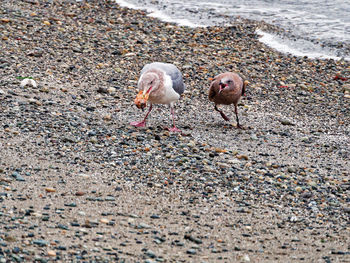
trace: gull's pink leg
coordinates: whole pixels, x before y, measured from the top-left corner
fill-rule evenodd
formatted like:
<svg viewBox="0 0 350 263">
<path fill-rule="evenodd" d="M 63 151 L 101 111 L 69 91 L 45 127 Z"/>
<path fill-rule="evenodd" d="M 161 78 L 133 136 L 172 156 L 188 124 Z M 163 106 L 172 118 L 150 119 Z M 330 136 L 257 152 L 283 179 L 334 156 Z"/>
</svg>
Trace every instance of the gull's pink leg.
<svg viewBox="0 0 350 263">
<path fill-rule="evenodd" d="M 143 120 L 144 121 L 139 122 L 135 121 L 130 123 L 130 125 L 137 127 L 145 127 L 146 123 L 146 120 L 148 116 L 152 109 L 152 104 L 151 104 L 149 109 L 146 115 Z"/>
<path fill-rule="evenodd" d="M 171 128 L 167 128 L 169 131 L 174 132 L 181 132 L 181 130 L 176 127 L 175 124 L 174 110 L 172 106 L 171 107 L 171 111 L 173 123 L 173 127 Z"/>
</svg>

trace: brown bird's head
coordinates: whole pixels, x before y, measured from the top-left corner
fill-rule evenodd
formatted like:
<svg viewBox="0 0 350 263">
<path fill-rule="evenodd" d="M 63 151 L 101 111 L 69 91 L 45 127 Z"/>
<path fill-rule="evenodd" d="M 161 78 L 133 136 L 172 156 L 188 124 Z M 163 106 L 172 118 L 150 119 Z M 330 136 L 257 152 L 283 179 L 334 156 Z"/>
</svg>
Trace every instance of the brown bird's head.
<svg viewBox="0 0 350 263">
<path fill-rule="evenodd" d="M 138 86 L 140 90 L 134 101 L 137 107 L 143 110 L 146 106 L 148 100 L 151 93 L 159 88 L 160 81 L 159 77 L 156 73 L 152 72 L 146 72 L 146 73 L 142 75 L 139 81 Z"/>
<path fill-rule="evenodd" d="M 219 92 L 220 94 L 223 90 L 231 88 L 233 89 L 234 87 L 234 81 L 230 78 L 223 78 L 220 80 L 219 87 Z"/>
</svg>

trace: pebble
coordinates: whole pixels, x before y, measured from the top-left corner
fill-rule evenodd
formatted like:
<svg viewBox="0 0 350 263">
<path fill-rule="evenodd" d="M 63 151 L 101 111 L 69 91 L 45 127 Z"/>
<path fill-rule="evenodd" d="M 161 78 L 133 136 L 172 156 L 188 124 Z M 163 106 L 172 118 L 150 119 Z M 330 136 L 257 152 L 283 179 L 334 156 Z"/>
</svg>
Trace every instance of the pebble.
<svg viewBox="0 0 350 263">
<path fill-rule="evenodd" d="M 52 257 L 56 257 L 56 252 L 52 250 L 48 250 L 48 253 L 47 251 L 48 256 Z"/>
<path fill-rule="evenodd" d="M 33 240 L 33 244 L 43 247 L 44 246 L 46 246 L 50 243 L 46 241 L 41 239 L 37 239 L 39 240 Z"/>
<path fill-rule="evenodd" d="M 12 177 L 16 179 L 16 181 L 25 181 L 25 179 L 17 172 L 13 172 L 11 175 Z"/>
<path fill-rule="evenodd" d="M 146 256 L 147 256 L 151 258 L 156 258 L 157 257 L 155 253 L 151 250 L 148 250 L 145 252 Z"/>
<path fill-rule="evenodd" d="M 187 234 L 184 236 L 184 238 L 193 242 L 197 244 L 202 244 L 202 240 L 200 239 Z"/>
<path fill-rule="evenodd" d="M 100 221 L 101 223 L 108 224 L 110 222 L 109 219 L 103 218 L 101 218 Z"/>
<path fill-rule="evenodd" d="M 26 78 L 22 80 L 20 84 L 21 87 L 23 88 L 27 86 L 31 86 L 35 88 L 37 88 L 37 82 L 36 84 L 35 80 Z M 34 53 L 33 51 L 33 54 L 40 54 L 38 53 Z"/>
<path fill-rule="evenodd" d="M 249 255 L 245 254 L 242 258 L 242 261 L 246 262 L 250 262 L 251 261 Z"/>
<path fill-rule="evenodd" d="M 197 254 L 197 251 L 194 249 L 189 249 L 185 252 L 188 254 L 193 255 Z"/>
<path fill-rule="evenodd" d="M 281 119 L 279 120 L 282 125 L 285 125 L 294 126 L 295 124 L 289 120 L 285 119 Z"/>
<path fill-rule="evenodd" d="M 72 202 L 73 203 L 64 204 L 65 206 L 70 207 L 77 207 L 76 203 Z"/>
<path fill-rule="evenodd" d="M 141 222 L 137 227 L 140 229 L 149 229 L 152 227 L 147 224 L 142 222 Z"/>
</svg>

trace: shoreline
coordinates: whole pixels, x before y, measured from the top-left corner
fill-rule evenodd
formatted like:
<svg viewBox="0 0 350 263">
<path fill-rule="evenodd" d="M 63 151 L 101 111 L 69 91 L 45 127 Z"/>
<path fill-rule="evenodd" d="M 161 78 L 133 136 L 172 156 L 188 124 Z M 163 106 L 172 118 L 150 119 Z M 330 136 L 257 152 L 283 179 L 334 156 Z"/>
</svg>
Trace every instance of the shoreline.
<svg viewBox="0 0 350 263">
<path fill-rule="evenodd" d="M 153 7 L 147 7 L 146 5 L 142 7 L 136 7 L 135 5 L 122 0 L 116 0 L 116 3 L 123 7 L 147 12 L 147 16 L 155 18 L 168 23 L 174 23 L 180 26 L 186 26 L 191 28 L 202 27 L 209 27 L 213 26 L 222 27 L 228 27 L 240 20 L 245 21 L 250 21 L 247 23 L 255 23 L 261 25 L 256 32 L 260 37 L 259 40 L 264 44 L 286 55 L 301 57 L 305 56 L 314 59 L 326 59 L 343 60 L 350 61 L 350 43 L 342 42 L 331 43 L 331 42 L 325 40 L 320 42 L 320 40 L 312 39 L 306 36 L 296 36 L 290 31 L 285 29 L 280 26 L 271 24 L 262 20 L 247 19 L 239 16 L 232 17 L 226 16 L 225 20 L 216 24 L 218 25 L 211 25 L 199 24 L 186 19 L 176 19 L 164 14 L 164 12 Z"/>
<path fill-rule="evenodd" d="M 29 0 L 25 1 L 7 1 L 1 8 L 0 28 L 3 33 L 1 41 L 3 56 L 0 61 L 0 205 L 0 261 L 67 261 L 186 262 L 272 262 L 329 260 L 346 262 L 350 257 L 349 201 L 350 131 L 350 63 L 346 61 L 316 60 L 283 55 L 260 43 L 255 32 L 260 24 L 252 21 L 237 21 L 230 27 L 187 28 L 148 17 L 146 12 L 119 7 L 111 1 L 59 2 Z M 168 108 L 158 105 L 151 114 L 146 128 L 138 129 L 129 125 L 130 121 L 142 118 L 144 114 L 133 105 L 139 73 L 143 65 L 155 61 L 174 62 L 183 73 L 187 89 L 176 106 L 177 124 L 183 131 L 183 135 L 170 133 L 163 128 L 170 123 Z M 226 70 L 237 71 L 251 82 L 239 106 L 240 121 L 246 129 L 237 130 L 234 123 L 223 122 L 207 98 L 210 78 Z M 39 87 L 20 87 L 20 77 L 32 77 Z M 233 108 L 222 107 L 229 117 L 233 117 Z"/>
</svg>

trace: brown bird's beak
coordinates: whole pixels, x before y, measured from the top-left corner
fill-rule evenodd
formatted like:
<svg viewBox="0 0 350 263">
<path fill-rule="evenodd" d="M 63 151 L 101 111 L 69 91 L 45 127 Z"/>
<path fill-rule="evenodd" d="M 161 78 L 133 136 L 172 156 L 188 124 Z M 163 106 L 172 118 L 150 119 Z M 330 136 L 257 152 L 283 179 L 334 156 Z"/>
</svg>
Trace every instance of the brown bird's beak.
<svg viewBox="0 0 350 263">
<path fill-rule="evenodd" d="M 227 85 L 228 84 L 220 83 L 219 86 L 219 94 L 222 92 Z"/>
<path fill-rule="evenodd" d="M 146 108 L 148 97 L 149 99 L 149 93 L 144 93 L 144 92 L 142 89 L 137 95 L 134 101 L 137 107 L 138 108 L 144 110 L 145 106 Z"/>
</svg>

